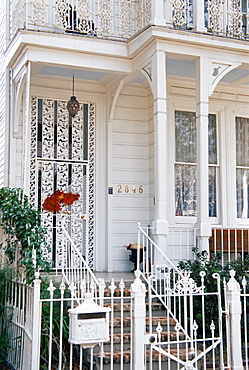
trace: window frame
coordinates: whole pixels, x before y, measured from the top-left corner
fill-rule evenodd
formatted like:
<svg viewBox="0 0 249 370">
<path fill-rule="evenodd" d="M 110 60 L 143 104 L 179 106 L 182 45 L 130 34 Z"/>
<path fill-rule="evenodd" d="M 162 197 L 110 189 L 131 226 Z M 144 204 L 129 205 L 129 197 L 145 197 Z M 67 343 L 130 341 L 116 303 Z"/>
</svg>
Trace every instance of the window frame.
<svg viewBox="0 0 249 370">
<path fill-rule="evenodd" d="M 249 210 L 248 213 L 248 217 L 244 218 L 242 217 L 238 217 L 237 198 L 237 170 L 240 169 L 246 170 L 249 171 L 249 165 L 238 165 L 237 162 L 237 131 L 236 126 L 237 122 L 237 118 L 241 118 L 245 119 L 249 121 L 249 116 L 242 116 L 241 114 L 237 114 L 237 111 L 234 116 L 234 128 L 235 134 L 234 138 L 235 138 L 234 142 L 235 150 L 235 160 L 234 158 L 235 166 L 235 195 L 236 211 L 235 216 L 237 220 L 237 223 L 242 224 L 246 223 L 247 225 L 249 221 Z M 247 189 L 249 186 L 249 178 L 247 181 Z M 248 208 L 249 206 L 249 198 L 248 200 Z"/>
<path fill-rule="evenodd" d="M 168 216 L 169 221 L 173 224 L 196 224 L 197 216 L 175 216 L 175 166 L 178 162 L 175 161 L 176 142 L 175 139 L 175 111 L 182 111 L 196 113 L 196 105 L 186 101 L 184 102 L 179 102 L 173 103 L 169 105 L 168 115 L 168 119 L 170 123 L 168 127 L 168 133 L 174 140 L 170 141 L 169 146 L 169 156 L 171 165 L 169 171 L 169 176 L 173 180 L 169 181 L 171 190 L 168 193 L 172 196 L 168 198 L 169 204 L 170 213 Z M 221 175 L 220 147 L 220 124 L 221 120 L 220 111 L 219 107 L 214 107 L 217 109 L 210 109 L 209 114 L 216 116 L 216 130 L 217 154 L 217 164 L 209 164 L 209 167 L 216 167 L 216 217 L 209 217 L 211 224 L 217 224 L 220 222 L 221 214 L 220 208 L 221 200 L 221 191 L 220 187 Z M 197 167 L 197 163 L 193 164 Z"/>
</svg>

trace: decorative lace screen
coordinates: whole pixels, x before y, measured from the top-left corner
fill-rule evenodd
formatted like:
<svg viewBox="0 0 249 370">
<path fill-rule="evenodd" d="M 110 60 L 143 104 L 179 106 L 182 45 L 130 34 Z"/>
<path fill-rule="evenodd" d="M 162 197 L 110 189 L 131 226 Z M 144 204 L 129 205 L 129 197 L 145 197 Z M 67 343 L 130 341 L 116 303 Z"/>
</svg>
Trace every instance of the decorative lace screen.
<svg viewBox="0 0 249 370">
<path fill-rule="evenodd" d="M 47 240 L 51 248 L 51 252 L 44 250 L 44 255 L 53 260 L 54 265 L 57 269 L 61 267 L 62 245 L 62 236 L 60 230 L 60 223 L 64 222 L 73 241 L 93 269 L 94 259 L 94 117 L 95 111 L 93 103 L 82 103 L 78 115 L 73 120 L 68 114 L 65 101 L 57 101 L 33 97 L 31 108 L 31 129 L 30 200 L 40 208 L 45 198 L 58 189 L 65 192 L 79 193 L 80 197 L 78 201 L 64 209 L 65 214 L 55 214 L 42 210 L 41 224 L 47 229 Z"/>
</svg>

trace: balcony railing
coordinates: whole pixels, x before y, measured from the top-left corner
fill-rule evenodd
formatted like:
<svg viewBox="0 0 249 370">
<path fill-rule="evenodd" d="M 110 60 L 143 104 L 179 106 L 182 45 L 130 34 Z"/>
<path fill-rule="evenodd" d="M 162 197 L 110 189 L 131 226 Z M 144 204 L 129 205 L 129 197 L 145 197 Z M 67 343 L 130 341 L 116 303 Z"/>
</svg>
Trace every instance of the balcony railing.
<svg viewBox="0 0 249 370">
<path fill-rule="evenodd" d="M 13 37 L 18 29 L 26 29 L 43 31 L 75 33 L 99 37 L 119 39 L 128 39 L 149 24 L 160 24 L 170 28 L 174 28 L 239 38 L 249 38 L 249 5 L 248 0 L 129 0 L 11 0 L 10 5 L 10 37 Z"/>
</svg>

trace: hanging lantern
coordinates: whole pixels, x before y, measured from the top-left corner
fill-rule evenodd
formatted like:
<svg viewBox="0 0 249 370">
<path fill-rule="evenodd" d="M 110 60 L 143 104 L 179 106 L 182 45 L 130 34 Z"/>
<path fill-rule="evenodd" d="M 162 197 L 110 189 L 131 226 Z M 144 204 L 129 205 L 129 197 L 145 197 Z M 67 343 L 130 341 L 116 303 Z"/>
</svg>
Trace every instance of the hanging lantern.
<svg viewBox="0 0 249 370">
<path fill-rule="evenodd" d="M 76 98 L 76 96 L 74 96 L 74 74 L 73 76 L 73 93 L 70 99 L 67 104 L 67 109 L 70 115 L 74 118 L 78 112 L 80 108 L 80 105 Z"/>
</svg>

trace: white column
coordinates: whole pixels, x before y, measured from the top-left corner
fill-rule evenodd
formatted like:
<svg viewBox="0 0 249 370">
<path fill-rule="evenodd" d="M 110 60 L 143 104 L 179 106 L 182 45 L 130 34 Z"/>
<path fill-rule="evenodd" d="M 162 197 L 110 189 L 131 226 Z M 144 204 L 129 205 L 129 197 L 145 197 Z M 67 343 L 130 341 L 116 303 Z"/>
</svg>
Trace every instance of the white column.
<svg viewBox="0 0 249 370">
<path fill-rule="evenodd" d="M 158 235 L 166 235 L 168 232 L 168 223 L 166 219 L 166 183 L 167 177 L 166 173 L 167 143 L 166 141 L 167 137 L 166 133 L 167 115 L 166 92 L 166 54 L 162 51 L 157 51 L 152 58 L 152 89 L 154 96 L 154 147 L 155 179 L 155 220 L 153 224 L 155 228 L 155 233 Z"/>
<path fill-rule="evenodd" d="M 208 167 L 208 130 L 209 98 L 209 63 L 207 59 L 203 58 L 199 58 L 196 62 L 196 113 L 197 135 L 197 225 L 198 229 L 197 236 L 199 237 L 200 245 L 200 250 L 209 250 L 209 236 L 211 236 L 211 225 L 209 219 L 209 189 L 208 184 L 209 180 Z"/>
<path fill-rule="evenodd" d="M 239 283 L 235 280 L 235 271 L 232 269 L 230 273 L 231 277 L 227 285 L 227 303 L 229 319 L 228 321 L 229 323 L 228 334 L 229 332 L 228 344 L 230 347 L 229 354 L 230 352 L 230 364 L 231 370 L 243 370 L 242 356 L 241 347 L 241 310 L 240 291 L 240 287 Z"/>
<path fill-rule="evenodd" d="M 164 4 L 164 0 L 152 0 L 152 10 L 151 23 L 155 25 L 165 25 L 165 15 Z"/>
<path fill-rule="evenodd" d="M 204 22 L 204 1 L 196 0 L 194 0 L 193 4 L 194 22 L 194 26 L 196 31 L 201 32 L 206 32 L 206 28 Z"/>
</svg>

